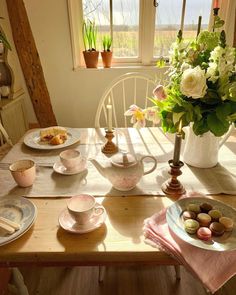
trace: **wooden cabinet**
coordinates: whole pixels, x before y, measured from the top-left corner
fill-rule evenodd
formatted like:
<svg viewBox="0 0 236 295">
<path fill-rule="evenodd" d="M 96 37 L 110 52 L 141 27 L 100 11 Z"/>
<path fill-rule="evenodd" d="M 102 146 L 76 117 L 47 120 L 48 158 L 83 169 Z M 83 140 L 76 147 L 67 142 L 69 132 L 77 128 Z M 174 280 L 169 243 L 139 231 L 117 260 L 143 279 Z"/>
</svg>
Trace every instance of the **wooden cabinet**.
<svg viewBox="0 0 236 295">
<path fill-rule="evenodd" d="M 26 117 L 24 102 L 24 94 L 16 98 L 12 99 L 2 99 L 0 102 L 0 119 L 2 123 L 13 143 L 14 144 L 22 137 L 28 128 L 28 123 Z"/>
</svg>

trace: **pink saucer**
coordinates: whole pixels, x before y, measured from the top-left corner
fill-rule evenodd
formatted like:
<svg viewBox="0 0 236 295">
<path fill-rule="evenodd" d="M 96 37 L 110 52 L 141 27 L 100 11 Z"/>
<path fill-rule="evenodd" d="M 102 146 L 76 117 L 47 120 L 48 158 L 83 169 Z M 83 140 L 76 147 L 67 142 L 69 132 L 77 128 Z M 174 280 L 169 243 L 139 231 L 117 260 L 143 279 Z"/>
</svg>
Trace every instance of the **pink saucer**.
<svg viewBox="0 0 236 295">
<path fill-rule="evenodd" d="M 61 213 L 58 220 L 60 225 L 63 229 L 72 233 L 74 233 L 81 234 L 90 232 L 100 227 L 104 222 L 106 218 L 106 212 L 104 207 L 104 213 L 98 216 L 95 216 L 90 219 L 88 223 L 84 225 L 80 225 L 75 222 L 75 221 L 71 216 L 66 207 Z M 100 203 L 99 206 L 101 206 Z"/>
<path fill-rule="evenodd" d="M 66 169 L 66 167 L 59 161 L 55 163 L 54 163 L 53 167 L 54 171 L 60 174 L 67 175 L 72 175 L 77 174 L 83 172 L 87 169 L 86 164 L 86 159 L 84 158 L 81 163 L 81 167 L 77 167 L 73 170 L 70 170 Z"/>
</svg>

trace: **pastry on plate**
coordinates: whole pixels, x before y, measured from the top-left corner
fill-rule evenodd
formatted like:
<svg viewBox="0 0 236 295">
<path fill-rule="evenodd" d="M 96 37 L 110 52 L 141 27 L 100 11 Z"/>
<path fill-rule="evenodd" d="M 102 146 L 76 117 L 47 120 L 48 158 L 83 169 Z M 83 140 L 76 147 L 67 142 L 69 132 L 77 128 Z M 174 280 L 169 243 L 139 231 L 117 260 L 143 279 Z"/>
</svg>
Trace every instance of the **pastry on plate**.
<svg viewBox="0 0 236 295">
<path fill-rule="evenodd" d="M 219 223 L 223 224 L 225 228 L 225 231 L 232 231 L 233 229 L 233 227 L 234 223 L 232 219 L 228 217 L 220 217 L 219 219 Z"/>
<path fill-rule="evenodd" d="M 208 227 L 210 225 L 211 221 L 211 216 L 206 213 L 199 213 L 197 216 L 197 221 L 199 222 L 200 226 L 204 227 Z"/>
<path fill-rule="evenodd" d="M 51 126 L 53 127 L 48 127 L 40 130 L 40 140 L 44 142 L 48 142 L 53 145 L 56 145 L 61 144 L 65 142 L 67 138 L 67 132 L 66 128 L 58 126 Z"/>
<path fill-rule="evenodd" d="M 195 234 L 199 227 L 199 225 L 198 221 L 197 221 L 193 219 L 188 219 L 184 221 L 184 227 L 186 232 L 190 234 Z"/>
<path fill-rule="evenodd" d="M 209 227 L 211 231 L 214 236 L 220 236 L 224 234 L 225 230 L 225 229 L 224 225 L 218 222 L 213 222 L 209 225 L 211 226 Z"/>
<path fill-rule="evenodd" d="M 197 237 L 202 240 L 206 241 L 210 239 L 211 239 L 212 234 L 211 230 L 207 227 L 200 227 L 197 231 Z"/>
</svg>

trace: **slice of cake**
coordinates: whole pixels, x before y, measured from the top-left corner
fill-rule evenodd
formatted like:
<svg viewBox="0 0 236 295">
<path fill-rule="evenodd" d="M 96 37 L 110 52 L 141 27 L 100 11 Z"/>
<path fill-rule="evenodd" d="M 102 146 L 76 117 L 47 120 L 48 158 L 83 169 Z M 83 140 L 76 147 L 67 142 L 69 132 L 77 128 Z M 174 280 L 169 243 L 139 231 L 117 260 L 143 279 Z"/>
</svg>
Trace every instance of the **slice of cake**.
<svg viewBox="0 0 236 295">
<path fill-rule="evenodd" d="M 51 126 L 53 127 L 48 127 L 40 130 L 40 140 L 45 142 L 49 142 L 56 136 L 57 136 L 62 140 L 56 141 L 56 140 L 52 142 L 59 142 L 55 144 L 60 144 L 64 142 L 67 138 L 67 132 L 66 128 L 58 126 Z M 51 143 L 54 144 L 56 143 Z"/>
</svg>

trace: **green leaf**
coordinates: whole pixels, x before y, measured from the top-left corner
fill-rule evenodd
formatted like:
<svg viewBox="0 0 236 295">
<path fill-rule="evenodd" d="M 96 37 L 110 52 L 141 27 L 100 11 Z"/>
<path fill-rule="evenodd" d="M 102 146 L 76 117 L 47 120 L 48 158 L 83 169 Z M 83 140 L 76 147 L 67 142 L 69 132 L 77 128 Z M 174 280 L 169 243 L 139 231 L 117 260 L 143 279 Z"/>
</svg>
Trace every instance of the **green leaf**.
<svg viewBox="0 0 236 295">
<path fill-rule="evenodd" d="M 222 20 L 216 20 L 213 26 L 213 28 L 219 28 L 223 26 L 225 22 Z"/>
<path fill-rule="evenodd" d="M 229 88 L 229 92 L 230 100 L 235 101 L 236 101 L 236 82 L 233 82 L 231 87 Z"/>
<path fill-rule="evenodd" d="M 230 103 L 225 103 L 216 107 L 216 114 L 217 118 L 223 122 L 225 121 L 227 116 L 230 115 L 231 111 L 231 107 Z"/>
<path fill-rule="evenodd" d="M 209 127 L 208 126 L 207 121 L 204 117 L 202 120 L 195 122 L 194 122 L 193 126 L 193 130 L 196 135 L 200 135 L 204 134 L 204 133 L 209 131 Z"/>
<path fill-rule="evenodd" d="M 162 57 L 156 62 L 156 66 L 159 68 L 163 68 L 166 64 L 166 62 L 164 58 Z"/>
<path fill-rule="evenodd" d="M 216 90 L 212 89 L 208 89 L 206 94 L 202 99 L 201 97 L 201 101 L 202 101 L 207 104 L 212 105 L 216 104 L 222 101 L 221 100 L 221 99 L 218 94 Z"/>
<path fill-rule="evenodd" d="M 0 40 L 3 44 L 4 46 L 10 50 L 11 50 L 11 46 L 6 37 L 1 31 L 0 34 Z"/>
<path fill-rule="evenodd" d="M 198 105 L 196 106 L 195 106 L 193 110 L 194 114 L 194 116 L 196 119 L 196 121 L 200 121 L 202 118 L 201 110 L 199 105 Z"/>
<path fill-rule="evenodd" d="M 223 122 L 220 120 L 218 118 L 215 113 L 212 113 L 208 115 L 207 119 L 207 123 L 210 130 L 215 136 L 221 136 L 225 134 L 228 130 L 229 126 L 229 122 L 225 121 Z"/>
</svg>

